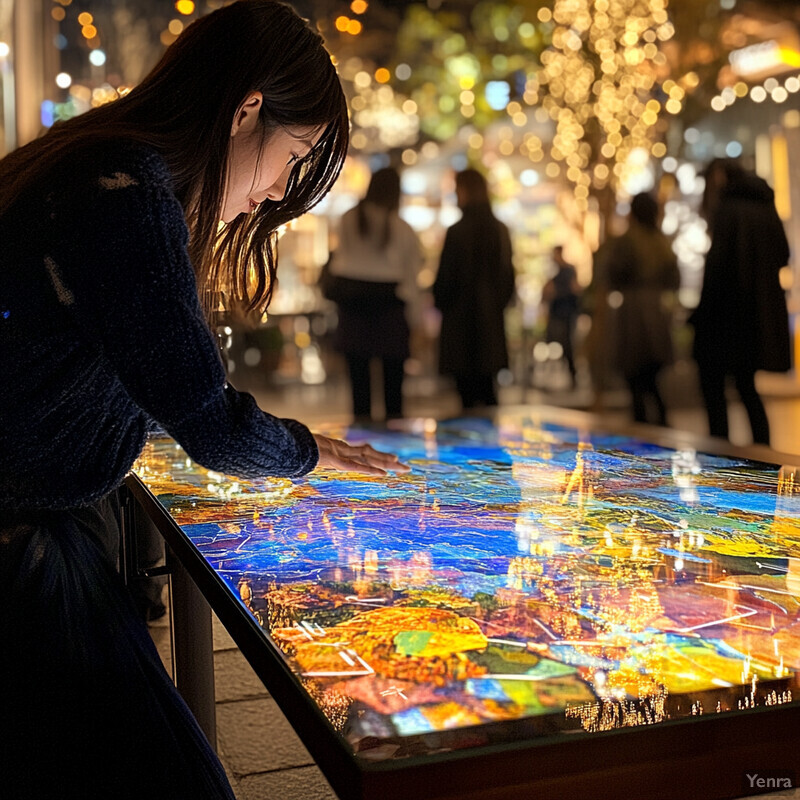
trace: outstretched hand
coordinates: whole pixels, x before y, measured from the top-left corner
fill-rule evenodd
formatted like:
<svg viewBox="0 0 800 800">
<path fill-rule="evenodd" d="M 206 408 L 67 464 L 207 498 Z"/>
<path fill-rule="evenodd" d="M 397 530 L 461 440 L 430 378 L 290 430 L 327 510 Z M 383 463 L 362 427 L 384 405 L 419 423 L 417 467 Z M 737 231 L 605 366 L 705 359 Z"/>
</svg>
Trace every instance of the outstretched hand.
<svg viewBox="0 0 800 800">
<path fill-rule="evenodd" d="M 351 445 L 344 441 L 330 438 L 320 434 L 314 434 L 319 452 L 318 468 L 322 468 L 363 473 L 369 475 L 381 476 L 390 471 L 398 473 L 406 473 L 410 471 L 410 467 L 400 462 L 396 455 L 382 452 L 376 450 L 368 444 Z"/>
</svg>

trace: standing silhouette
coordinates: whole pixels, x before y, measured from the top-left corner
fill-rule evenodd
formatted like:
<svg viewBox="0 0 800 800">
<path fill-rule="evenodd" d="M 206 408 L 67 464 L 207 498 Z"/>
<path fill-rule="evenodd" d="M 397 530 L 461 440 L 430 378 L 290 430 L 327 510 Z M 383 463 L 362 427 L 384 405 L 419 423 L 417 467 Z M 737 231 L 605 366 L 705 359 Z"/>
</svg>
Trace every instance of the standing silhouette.
<svg viewBox="0 0 800 800">
<path fill-rule="evenodd" d="M 769 423 L 763 403 L 755 387 L 755 374 L 757 370 L 786 371 L 791 367 L 788 313 L 784 293 L 779 281 L 779 271 L 788 263 L 790 252 L 784 228 L 776 210 L 773 191 L 763 179 L 746 171 L 734 160 L 714 159 L 706 169 L 706 186 L 701 210 L 709 227 L 711 243 L 706 259 L 700 302 L 690 318 L 695 331 L 694 350 L 711 435 L 728 438 L 728 418 L 725 391 L 727 378 L 731 376 L 747 413 L 754 443 L 769 444 Z"/>
<path fill-rule="evenodd" d="M 561 344 L 563 356 L 567 363 L 572 387 L 576 385 L 576 370 L 574 358 L 574 337 L 579 308 L 580 289 L 575 268 L 564 259 L 563 247 L 559 245 L 553 249 L 553 261 L 556 266 L 556 272 L 545 284 L 542 291 L 542 298 L 547 307 L 546 341 Z"/>
<path fill-rule="evenodd" d="M 373 173 L 365 198 L 343 216 L 340 226 L 339 243 L 331 258 L 323 288 L 327 297 L 337 303 L 339 318 L 336 335 L 336 347 L 345 355 L 351 383 L 353 414 L 357 421 L 373 420 L 370 371 L 373 358 L 381 361 L 385 414 L 390 419 L 402 416 L 402 389 L 405 361 L 409 356 L 410 322 L 415 323 L 419 305 L 417 275 L 422 262 L 422 250 L 416 234 L 398 215 L 401 196 L 400 174 L 394 168 L 384 168 Z"/>
<path fill-rule="evenodd" d="M 473 168 L 456 174 L 456 197 L 463 217 L 447 230 L 438 272 L 433 287 L 434 304 L 442 313 L 439 364 L 440 372 L 454 376 L 463 407 L 467 409 L 498 404 L 494 382 L 498 371 L 509 365 L 503 312 L 514 294 L 515 282 L 510 235 L 507 228 L 493 214 L 485 178 Z"/>
<path fill-rule="evenodd" d="M 671 319 L 675 293 L 681 283 L 676 257 L 667 238 L 658 227 L 659 209 L 657 201 L 646 192 L 632 198 L 628 231 L 610 241 L 601 253 L 605 263 L 602 268 L 609 293 L 616 293 L 613 316 L 614 363 L 624 376 L 631 394 L 633 415 L 636 421 L 667 425 L 666 408 L 658 386 L 658 377 L 663 367 L 672 361 Z"/>
</svg>

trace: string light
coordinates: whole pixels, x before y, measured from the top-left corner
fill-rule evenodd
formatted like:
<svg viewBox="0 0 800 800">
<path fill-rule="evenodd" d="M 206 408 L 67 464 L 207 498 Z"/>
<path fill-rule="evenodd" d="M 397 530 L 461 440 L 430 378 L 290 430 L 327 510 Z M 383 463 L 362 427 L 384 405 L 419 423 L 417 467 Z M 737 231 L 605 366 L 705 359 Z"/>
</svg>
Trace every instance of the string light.
<svg viewBox="0 0 800 800">
<path fill-rule="evenodd" d="M 552 10 L 542 8 L 538 15 L 539 21 L 552 24 L 551 45 L 542 54 L 537 87 L 545 90 L 542 105 L 557 125 L 550 151 L 551 160 L 568 162 L 567 179 L 576 188 L 592 185 L 599 190 L 609 182 L 618 185 L 626 181 L 630 174 L 643 168 L 631 157 L 640 151 L 656 154 L 661 148 L 652 150 L 662 112 L 677 113 L 685 90 L 674 84 L 666 89 L 669 98 L 665 108 L 651 97 L 660 71 L 667 61 L 656 43 L 668 41 L 675 32 L 666 12 L 667 0 L 555 0 Z M 610 162 L 608 168 L 599 172 L 594 168 L 598 160 Z M 586 191 L 575 193 L 578 199 L 586 199 Z"/>
</svg>

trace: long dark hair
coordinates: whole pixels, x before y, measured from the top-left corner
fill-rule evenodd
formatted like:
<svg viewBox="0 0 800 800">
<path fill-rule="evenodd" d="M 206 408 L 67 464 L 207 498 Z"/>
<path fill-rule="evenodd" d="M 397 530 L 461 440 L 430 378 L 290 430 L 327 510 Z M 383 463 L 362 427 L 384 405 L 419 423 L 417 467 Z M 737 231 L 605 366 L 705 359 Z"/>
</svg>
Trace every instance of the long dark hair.
<svg viewBox="0 0 800 800">
<path fill-rule="evenodd" d="M 455 182 L 458 201 L 462 210 L 467 206 L 481 206 L 492 215 L 488 186 L 486 179 L 480 172 L 470 167 L 457 173 L 455 177 Z"/>
<path fill-rule="evenodd" d="M 706 221 L 709 232 L 713 231 L 714 219 L 722 190 L 729 182 L 741 180 L 745 172 L 744 168 L 736 159 L 719 157 L 711 160 L 701 174 L 705 179 L 705 186 L 699 210 L 701 217 Z"/>
<path fill-rule="evenodd" d="M 462 212 L 461 226 L 465 234 L 472 257 L 472 264 L 497 264 L 498 254 L 504 254 L 504 238 L 501 233 L 502 225 L 493 213 L 487 180 L 482 173 L 473 168 L 468 168 L 456 173 L 455 180 L 457 203 Z"/>
<path fill-rule="evenodd" d="M 167 162 L 190 229 L 189 252 L 206 309 L 220 294 L 245 310 L 264 310 L 270 301 L 277 276 L 276 229 L 310 209 L 328 192 L 339 174 L 347 152 L 349 125 L 346 102 L 335 68 L 319 34 L 289 6 L 275 0 L 239 0 L 192 22 L 139 85 L 116 101 L 55 126 L 44 136 L 0 160 L 0 215 L 7 211 L 21 195 L 41 185 L 52 169 L 73 152 L 86 145 L 120 139 L 138 141 L 156 149 Z M 255 90 L 263 95 L 259 118 L 263 144 L 278 128 L 303 125 L 323 130 L 318 144 L 292 169 L 283 201 L 263 201 L 252 214 L 242 214 L 222 228 L 219 223 L 226 183 L 231 126 L 238 108 L 247 95 Z"/>
<path fill-rule="evenodd" d="M 357 207 L 358 232 L 362 239 L 369 235 L 369 222 L 366 212 L 366 205 L 370 204 L 381 208 L 385 211 L 382 228 L 380 232 L 378 241 L 380 249 L 385 249 L 389 242 L 391 231 L 391 215 L 399 210 L 401 194 L 401 183 L 400 176 L 397 170 L 391 167 L 387 167 L 377 170 L 372 176 L 365 196 Z"/>
</svg>

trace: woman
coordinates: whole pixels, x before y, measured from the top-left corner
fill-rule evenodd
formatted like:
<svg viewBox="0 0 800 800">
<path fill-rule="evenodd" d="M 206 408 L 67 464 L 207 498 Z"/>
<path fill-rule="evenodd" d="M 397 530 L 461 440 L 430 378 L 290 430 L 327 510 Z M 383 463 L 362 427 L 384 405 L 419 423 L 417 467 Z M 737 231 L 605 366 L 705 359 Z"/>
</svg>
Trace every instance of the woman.
<svg viewBox="0 0 800 800">
<path fill-rule="evenodd" d="M 269 0 L 241 0 L 192 23 L 141 84 L 119 100 L 62 124 L 0 162 L 0 413 L 0 683 L 4 693 L 0 715 L 0 769 L 5 797 L 230 798 L 234 796 L 216 757 L 172 685 L 115 571 L 117 542 L 113 494 L 143 447 L 147 429 L 159 423 L 203 466 L 245 477 L 265 475 L 302 476 L 318 465 L 381 475 L 388 469 L 406 469 L 393 457 L 313 434 L 298 421 L 273 418 L 228 384 L 203 309 L 222 291 L 251 310 L 267 305 L 275 282 L 275 228 L 307 210 L 324 196 L 338 175 L 349 143 L 345 98 L 321 38 L 288 6 Z"/>
<path fill-rule="evenodd" d="M 621 302 L 612 314 L 615 350 L 615 363 L 625 378 L 631 394 L 634 421 L 667 425 L 666 407 L 658 386 L 658 377 L 662 369 L 673 360 L 671 325 L 674 294 L 680 285 L 680 275 L 676 257 L 669 241 L 658 227 L 659 209 L 657 201 L 649 194 L 641 193 L 632 198 L 628 230 L 620 236 L 609 241 L 599 257 L 598 271 L 606 276 L 608 292 L 617 292 Z"/>
<path fill-rule="evenodd" d="M 339 317 L 336 338 L 337 347 L 345 355 L 350 375 L 354 418 L 360 421 L 370 421 L 373 417 L 371 410 L 370 363 L 373 358 L 381 360 L 385 415 L 388 419 L 402 417 L 402 386 L 405 360 L 409 357 L 409 321 L 414 322 L 419 304 L 417 274 L 421 265 L 421 248 L 415 233 L 398 215 L 401 195 L 400 175 L 394 168 L 384 168 L 373 173 L 365 198 L 342 217 L 338 244 L 328 268 L 326 296 L 337 303 Z"/>
<path fill-rule="evenodd" d="M 514 295 L 515 280 L 510 237 L 507 228 L 492 213 L 486 179 L 474 169 L 468 169 L 456 174 L 456 197 L 463 217 L 447 231 L 433 290 L 435 304 L 442 314 L 439 367 L 442 374 L 453 374 L 464 409 L 498 404 L 494 382 L 498 371 L 508 366 L 504 311 Z"/>
</svg>

